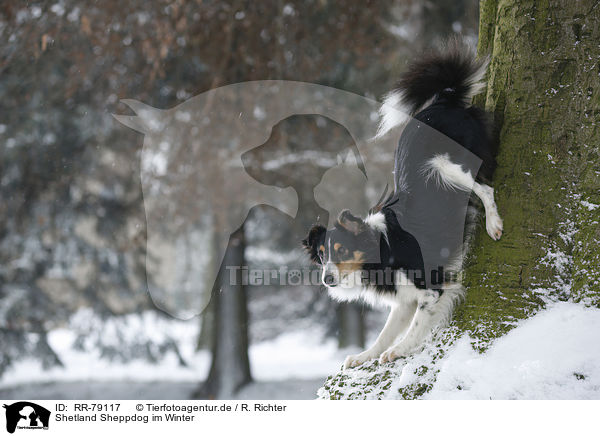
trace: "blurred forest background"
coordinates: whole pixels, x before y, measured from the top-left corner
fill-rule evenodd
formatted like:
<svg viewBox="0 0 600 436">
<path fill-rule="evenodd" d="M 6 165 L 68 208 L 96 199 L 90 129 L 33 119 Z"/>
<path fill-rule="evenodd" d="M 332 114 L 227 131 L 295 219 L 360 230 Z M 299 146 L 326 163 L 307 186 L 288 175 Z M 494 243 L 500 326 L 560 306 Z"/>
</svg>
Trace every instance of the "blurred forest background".
<svg viewBox="0 0 600 436">
<path fill-rule="evenodd" d="M 238 82 L 269 79 L 303 81 L 338 88 L 378 100 L 390 88 L 408 61 L 450 35 L 459 34 L 476 44 L 479 2 L 472 0 L 399 0 L 368 2 L 315 0 L 303 2 L 271 1 L 108 1 L 55 0 L 47 2 L 5 1 L 0 6 L 0 260 L 0 396 L 11 396 L 11 389 L 24 383 L 90 380 L 181 381 L 192 388 L 170 395 L 189 395 L 195 388 L 198 396 L 230 398 L 253 378 L 261 382 L 280 381 L 283 393 L 270 385 L 268 394 L 254 391 L 246 396 L 314 397 L 314 390 L 342 361 L 337 348 L 362 346 L 376 334 L 385 314 L 332 302 L 318 287 L 270 288 L 247 286 L 241 290 L 237 316 L 227 319 L 212 302 L 201 316 L 188 321 L 175 320 L 154 307 L 146 286 L 161 279 L 146 269 L 146 227 L 140 172 L 143 135 L 121 125 L 110 114 L 131 112 L 118 100 L 129 98 L 166 110 L 210 89 Z M 277 266 L 300 259 L 299 242 L 288 235 L 310 228 L 320 211 L 309 210 L 299 229 L 290 229 L 268 213 L 251 215 L 239 235 L 244 265 Z M 283 125 L 288 143 L 310 147 L 300 136 L 320 126 Z M 49 397 L 96 397 L 98 392 L 71 391 L 55 383 Z M 238 349 L 223 351 L 224 333 L 234 330 Z M 213 285 L 199 282 L 188 291 L 211 295 Z M 145 391 L 110 391 L 112 397 L 153 395 Z M 210 237 L 196 242 L 200 251 L 211 253 Z M 244 360 L 242 367 L 226 369 L 231 358 Z M 294 165 L 282 166 L 278 174 L 293 174 Z M 317 380 L 309 388 L 296 382 L 305 378 Z M 332 127 L 324 123 L 320 135 L 328 135 Z M 234 378 L 236 382 L 226 387 L 222 380 Z M 212 383 L 201 384 L 208 376 Z"/>
</svg>

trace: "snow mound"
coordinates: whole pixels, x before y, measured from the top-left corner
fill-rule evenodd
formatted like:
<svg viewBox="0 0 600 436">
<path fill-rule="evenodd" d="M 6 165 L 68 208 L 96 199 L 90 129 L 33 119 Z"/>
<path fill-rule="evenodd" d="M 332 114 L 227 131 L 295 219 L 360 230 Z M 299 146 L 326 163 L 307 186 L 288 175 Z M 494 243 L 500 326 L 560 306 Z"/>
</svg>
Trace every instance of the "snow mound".
<svg viewBox="0 0 600 436">
<path fill-rule="evenodd" d="M 442 365 L 437 381 L 425 398 L 450 399 L 600 399 L 600 310 L 571 303 L 557 303 L 550 308 L 523 322 L 519 326 L 500 339 L 483 355 L 473 350 L 467 337 L 461 338 Z"/>
<path fill-rule="evenodd" d="M 467 334 L 450 341 L 441 340 L 428 345 L 422 353 L 390 364 L 379 365 L 375 360 L 354 369 L 343 371 L 330 378 L 317 394 L 321 399 L 376 398 L 390 399 L 413 398 L 436 399 L 600 399 L 600 309 L 586 307 L 580 304 L 559 302 L 552 304 L 531 318 L 520 322 L 515 328 L 494 342 L 483 354 L 473 348 L 473 339 Z M 444 342 L 452 344 L 445 347 Z"/>
</svg>

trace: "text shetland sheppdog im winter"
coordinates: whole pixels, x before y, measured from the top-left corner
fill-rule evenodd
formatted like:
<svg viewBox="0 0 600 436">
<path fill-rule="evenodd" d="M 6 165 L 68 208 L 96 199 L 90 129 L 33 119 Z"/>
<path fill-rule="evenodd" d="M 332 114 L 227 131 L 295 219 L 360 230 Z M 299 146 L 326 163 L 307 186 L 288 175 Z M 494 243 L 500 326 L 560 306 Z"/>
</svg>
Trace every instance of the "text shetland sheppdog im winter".
<svg viewBox="0 0 600 436">
<path fill-rule="evenodd" d="M 404 229 L 397 218 L 404 213 L 411 188 L 407 183 L 406 173 L 416 161 L 411 154 L 419 155 L 419 171 L 425 181 L 435 183 L 436 189 L 451 192 L 474 192 L 484 205 L 487 232 L 495 241 L 502 236 L 502 221 L 497 211 L 493 190 L 488 184 L 496 166 L 486 113 L 470 104 L 471 98 L 482 90 L 487 63 L 476 60 L 473 52 L 456 42 L 439 51 L 433 52 L 412 64 L 401 78 L 398 87 L 387 95 L 381 109 L 381 119 L 378 137 L 405 123 L 396 152 L 394 176 L 394 192 L 377 204 L 363 220 L 347 210 L 341 212 L 335 225 L 329 230 L 319 225 L 312 227 L 303 243 L 312 261 L 322 266 L 321 280 L 331 296 L 338 301 L 362 300 L 373 305 L 385 305 L 391 309 L 384 327 L 373 345 L 359 354 L 348 356 L 343 364 L 346 369 L 376 358 L 382 363 L 413 353 L 420 347 L 433 329 L 449 320 L 455 305 L 465 293 L 459 281 L 443 279 L 427 286 L 422 251 L 415 237 Z M 447 154 L 423 155 L 422 133 L 418 129 L 420 123 L 426 124 L 454 141 L 481 159 L 481 166 L 476 174 L 464 169 L 460 161 L 455 161 Z M 445 264 L 446 272 L 461 271 L 463 253 L 453 253 Z"/>
</svg>

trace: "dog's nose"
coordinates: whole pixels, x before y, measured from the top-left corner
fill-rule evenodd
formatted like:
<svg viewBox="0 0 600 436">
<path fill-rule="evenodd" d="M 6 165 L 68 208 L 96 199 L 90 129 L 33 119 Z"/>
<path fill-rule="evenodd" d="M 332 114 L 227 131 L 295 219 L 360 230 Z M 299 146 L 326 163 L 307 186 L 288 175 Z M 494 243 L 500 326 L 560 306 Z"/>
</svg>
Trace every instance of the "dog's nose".
<svg viewBox="0 0 600 436">
<path fill-rule="evenodd" d="M 337 286 L 336 280 L 334 275 L 330 273 L 326 273 L 323 278 L 323 281 L 326 286 L 334 287 Z"/>
</svg>

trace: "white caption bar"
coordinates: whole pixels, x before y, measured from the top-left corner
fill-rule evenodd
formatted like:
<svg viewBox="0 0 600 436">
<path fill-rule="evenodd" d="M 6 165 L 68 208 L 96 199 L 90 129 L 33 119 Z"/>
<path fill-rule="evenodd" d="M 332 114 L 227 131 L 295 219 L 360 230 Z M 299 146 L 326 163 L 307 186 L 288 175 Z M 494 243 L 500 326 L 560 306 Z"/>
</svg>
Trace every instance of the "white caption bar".
<svg viewBox="0 0 600 436">
<path fill-rule="evenodd" d="M 436 433 L 470 435 L 542 434 L 547 431 L 556 434 L 588 434 L 595 429 L 595 417 L 599 401 L 488 401 L 405 401 L 378 402 L 374 401 L 351 402 L 309 401 L 204 401 L 200 400 L 178 401 L 148 400 L 130 401 L 89 401 L 3 400 L 5 412 L 0 420 L 0 434 L 31 435 L 111 435 L 182 435 L 225 434 L 262 435 L 300 434 L 308 436 L 324 434 L 370 434 L 374 433 L 427 435 Z"/>
</svg>

